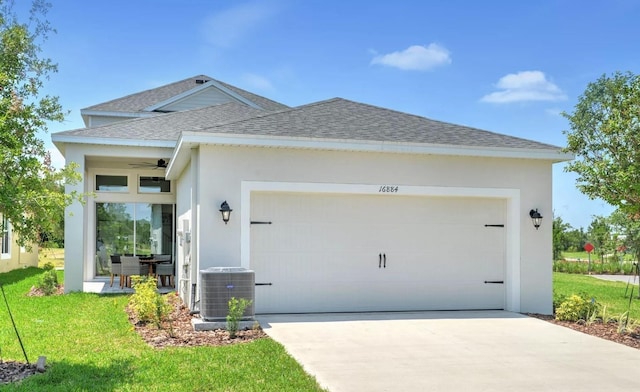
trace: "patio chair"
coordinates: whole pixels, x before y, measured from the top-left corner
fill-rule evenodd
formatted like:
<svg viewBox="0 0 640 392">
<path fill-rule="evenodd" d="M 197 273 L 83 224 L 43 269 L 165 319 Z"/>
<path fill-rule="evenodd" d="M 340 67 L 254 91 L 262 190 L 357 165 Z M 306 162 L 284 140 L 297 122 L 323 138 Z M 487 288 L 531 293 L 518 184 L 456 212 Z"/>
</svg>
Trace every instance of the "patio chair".
<svg viewBox="0 0 640 392">
<path fill-rule="evenodd" d="M 113 286 L 114 276 L 119 276 L 119 280 L 120 280 L 119 284 L 121 288 L 123 287 L 122 270 L 121 266 L 120 255 L 111 255 L 110 258 L 110 287 L 112 287 Z"/>
<path fill-rule="evenodd" d="M 130 277 L 134 275 L 142 276 L 147 275 L 148 271 L 148 267 L 141 264 L 137 256 L 120 256 L 121 264 L 121 279 L 124 279 L 125 285 L 127 287 L 131 287 Z"/>
<path fill-rule="evenodd" d="M 174 287 L 174 263 L 160 263 L 156 265 L 156 277 L 160 285 L 160 281 L 162 286 L 165 286 L 165 278 L 169 277 L 168 278 L 168 282 L 170 287 Z"/>
</svg>

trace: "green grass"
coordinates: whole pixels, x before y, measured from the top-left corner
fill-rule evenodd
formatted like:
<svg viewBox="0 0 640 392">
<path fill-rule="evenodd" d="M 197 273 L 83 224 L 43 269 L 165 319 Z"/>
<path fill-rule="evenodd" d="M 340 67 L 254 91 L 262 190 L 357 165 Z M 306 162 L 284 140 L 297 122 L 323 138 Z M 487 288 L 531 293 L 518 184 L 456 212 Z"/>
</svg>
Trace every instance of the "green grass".
<svg viewBox="0 0 640 392">
<path fill-rule="evenodd" d="M 562 254 L 561 254 L 563 258 L 575 259 L 588 260 L 588 253 L 586 252 L 562 252 Z M 598 256 L 592 252 L 591 257 L 592 261 L 598 259 Z"/>
<path fill-rule="evenodd" d="M 608 306 L 606 312 L 611 316 L 617 317 L 627 311 L 629 303 L 629 294 L 631 290 L 631 285 L 628 289 L 627 295 L 625 298 L 625 291 L 627 288 L 627 282 L 615 282 L 602 280 L 586 275 L 580 275 L 554 272 L 553 277 L 553 283 L 554 297 L 561 295 L 569 296 L 573 294 L 585 294 L 590 298 L 594 298 L 599 304 Z M 636 279 L 633 299 L 631 305 L 629 317 L 633 319 L 640 320 L 640 300 L 638 297 L 638 279 Z"/>
<path fill-rule="evenodd" d="M 576 252 L 563 251 L 561 254 L 562 258 L 575 260 L 579 259 L 582 261 L 589 261 L 589 256 L 586 251 Z M 600 260 L 599 255 L 593 251 L 591 254 L 591 262 L 599 262 Z M 635 258 L 633 254 L 624 254 L 622 258 L 626 261 L 633 261 Z M 612 260 L 612 258 L 606 258 L 605 261 L 614 261 L 619 262 L 619 253 L 615 260 Z"/>
<path fill-rule="evenodd" d="M 103 296 L 87 293 L 73 293 L 62 296 L 42 297 L 27 297 L 26 294 L 42 273 L 41 269 L 29 268 L 0 274 L 0 282 L 3 286 L 29 359 L 33 364 L 41 354 L 47 357 L 48 370 L 43 374 L 30 377 L 18 384 L 0 386 L 0 391 L 227 391 L 317 391 L 321 390 L 313 378 L 304 372 L 300 365 L 287 354 L 281 345 L 268 338 L 249 343 L 220 347 L 171 348 L 159 350 L 150 347 L 139 337 L 130 324 L 124 311 L 129 296 Z M 8 315 L 4 300 L 0 298 L 0 359 L 24 361 L 23 355 Z M 64 273 L 59 271 L 61 280 Z"/>
</svg>

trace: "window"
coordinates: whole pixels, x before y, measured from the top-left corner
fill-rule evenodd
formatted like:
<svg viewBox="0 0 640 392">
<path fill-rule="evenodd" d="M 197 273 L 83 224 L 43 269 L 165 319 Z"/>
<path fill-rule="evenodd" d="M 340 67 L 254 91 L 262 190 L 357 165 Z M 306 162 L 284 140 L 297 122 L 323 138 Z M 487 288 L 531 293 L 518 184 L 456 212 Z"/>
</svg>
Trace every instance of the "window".
<svg viewBox="0 0 640 392">
<path fill-rule="evenodd" d="M 10 223 L 7 219 L 3 217 L 2 220 L 2 225 L 0 229 L 2 235 L 1 240 L 1 253 L 3 257 L 10 256 L 11 250 L 11 228 Z"/>
<path fill-rule="evenodd" d="M 96 203 L 96 259 L 101 265 L 106 267 L 110 256 L 115 254 L 130 255 L 174 254 L 175 241 L 174 234 L 174 204 L 128 203 Z"/>
<path fill-rule="evenodd" d="M 96 182 L 95 190 L 105 192 L 128 192 L 128 180 L 127 176 L 101 175 L 96 175 Z"/>
<path fill-rule="evenodd" d="M 171 191 L 171 182 L 163 177 L 155 177 L 141 176 L 139 179 L 139 193 L 167 193 Z"/>
</svg>

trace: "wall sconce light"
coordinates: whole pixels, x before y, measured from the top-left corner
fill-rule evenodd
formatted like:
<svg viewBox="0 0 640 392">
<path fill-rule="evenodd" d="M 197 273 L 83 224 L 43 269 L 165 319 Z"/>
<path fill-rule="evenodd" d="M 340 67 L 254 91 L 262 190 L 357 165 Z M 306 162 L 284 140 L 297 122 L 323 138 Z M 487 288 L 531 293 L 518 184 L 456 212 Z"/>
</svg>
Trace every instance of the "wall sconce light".
<svg viewBox="0 0 640 392">
<path fill-rule="evenodd" d="M 220 211 L 222 215 L 222 219 L 225 224 L 227 224 L 230 218 L 230 215 L 233 210 L 229 207 L 228 202 L 227 204 L 226 200 L 221 204 L 219 212 Z"/>
<path fill-rule="evenodd" d="M 538 230 L 541 224 L 542 218 L 543 218 L 541 214 L 539 213 L 537 209 L 533 210 L 534 209 L 531 209 L 529 214 L 532 220 L 534 227 Z"/>
</svg>

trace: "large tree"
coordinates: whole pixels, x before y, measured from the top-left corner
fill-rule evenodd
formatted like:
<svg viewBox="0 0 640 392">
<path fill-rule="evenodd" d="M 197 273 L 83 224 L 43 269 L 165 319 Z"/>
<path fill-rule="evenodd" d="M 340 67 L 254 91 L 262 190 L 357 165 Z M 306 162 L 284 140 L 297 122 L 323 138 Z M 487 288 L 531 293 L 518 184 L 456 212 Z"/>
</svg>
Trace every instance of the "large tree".
<svg viewBox="0 0 640 392">
<path fill-rule="evenodd" d="M 580 190 L 592 199 L 600 198 L 617 207 L 631 216 L 640 216 L 640 77 L 631 73 L 617 73 L 609 76 L 604 75 L 596 81 L 589 84 L 584 92 L 580 97 L 573 113 L 562 113 L 570 122 L 570 131 L 565 132 L 568 139 L 567 151 L 576 154 L 576 159 L 567 165 L 566 170 L 578 173 L 577 185 Z"/>
<path fill-rule="evenodd" d="M 70 165 L 59 171 L 52 166 L 51 160 L 43 141 L 39 138 L 39 134 L 46 132 L 48 121 L 63 121 L 64 115 L 57 97 L 43 96 L 40 91 L 50 74 L 57 71 L 57 67 L 50 59 L 42 57 L 41 45 L 53 30 L 45 18 L 50 4 L 42 0 L 33 0 L 27 22 L 20 21 L 11 1 L 0 0 L 0 214 L 8 219 L 21 245 L 38 242 L 40 233 L 52 231 L 56 225 L 55 212 L 80 197 L 76 194 L 65 194 L 60 191 L 60 185 L 77 181 L 79 176 Z"/>
</svg>

